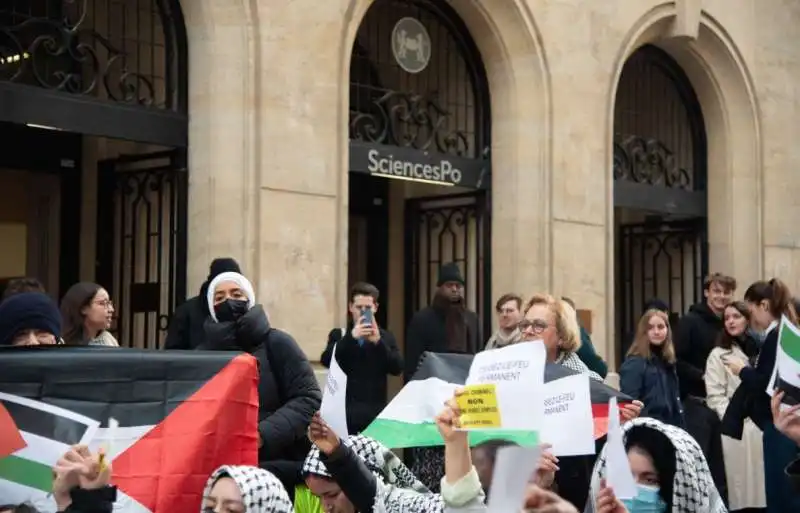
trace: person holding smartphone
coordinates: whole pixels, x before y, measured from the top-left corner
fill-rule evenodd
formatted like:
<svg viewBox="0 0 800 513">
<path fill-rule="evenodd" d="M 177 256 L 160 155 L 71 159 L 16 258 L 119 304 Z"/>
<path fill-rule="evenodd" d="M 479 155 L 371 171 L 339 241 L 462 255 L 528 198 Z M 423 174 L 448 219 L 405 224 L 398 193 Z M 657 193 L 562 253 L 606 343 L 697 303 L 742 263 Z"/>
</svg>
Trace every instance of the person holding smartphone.
<svg viewBox="0 0 800 513">
<path fill-rule="evenodd" d="M 378 309 L 379 290 L 373 285 L 361 282 L 354 285 L 350 292 L 348 308 L 350 320 L 349 326 L 344 329 L 336 328 L 330 332 L 326 348 L 321 357 L 321 363 L 329 368 L 333 356 L 348 377 L 346 396 L 346 414 L 349 434 L 357 434 L 364 430 L 385 407 L 387 399 L 387 375 L 401 375 L 403 368 L 403 359 L 399 351 L 395 337 L 392 333 L 379 327 L 375 317 Z"/>
</svg>

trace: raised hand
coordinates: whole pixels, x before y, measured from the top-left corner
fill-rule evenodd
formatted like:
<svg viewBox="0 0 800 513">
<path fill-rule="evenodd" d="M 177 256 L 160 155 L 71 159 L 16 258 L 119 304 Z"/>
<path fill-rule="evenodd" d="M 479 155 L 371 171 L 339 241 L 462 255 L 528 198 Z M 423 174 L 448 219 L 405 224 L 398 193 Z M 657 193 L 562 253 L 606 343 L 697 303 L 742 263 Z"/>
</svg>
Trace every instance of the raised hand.
<svg viewBox="0 0 800 513">
<path fill-rule="evenodd" d="M 456 398 L 465 392 L 460 388 L 454 392 L 454 396 L 446 401 L 443 409 L 435 419 L 438 429 L 445 443 L 456 441 L 467 438 L 467 431 L 459 430 L 460 424 L 460 418 L 461 412 L 457 404 Z"/>
<path fill-rule="evenodd" d="M 53 470 L 54 477 L 53 486 L 53 494 L 60 511 L 71 505 L 70 490 L 76 487 L 89 490 L 101 488 L 108 485 L 111 475 L 111 468 L 108 462 L 101 463 L 101 456 L 105 457 L 102 448 L 94 456 L 85 445 L 77 445 L 71 447 L 57 462 Z"/>
<path fill-rule="evenodd" d="M 780 405 L 785 394 L 783 391 L 776 391 L 771 400 L 771 406 L 773 421 L 777 430 L 800 446 L 800 416 L 798 412 L 800 409 L 800 404 L 783 409 Z"/>
<path fill-rule="evenodd" d="M 318 411 L 312 417 L 308 430 L 308 439 L 323 453 L 330 456 L 339 446 L 341 442 L 339 437 L 325 422 Z"/>
<path fill-rule="evenodd" d="M 627 509 L 617 497 L 616 497 L 612 488 L 606 486 L 606 480 L 601 480 L 600 490 L 596 498 L 595 505 L 595 513 L 628 513 Z"/>
</svg>

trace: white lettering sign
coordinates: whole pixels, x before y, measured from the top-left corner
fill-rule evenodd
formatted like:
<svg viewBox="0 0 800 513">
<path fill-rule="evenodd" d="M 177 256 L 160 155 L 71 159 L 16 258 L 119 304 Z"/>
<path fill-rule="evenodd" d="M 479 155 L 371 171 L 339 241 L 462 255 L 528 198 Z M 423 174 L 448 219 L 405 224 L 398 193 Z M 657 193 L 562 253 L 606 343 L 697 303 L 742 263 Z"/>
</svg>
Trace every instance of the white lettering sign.
<svg viewBox="0 0 800 513">
<path fill-rule="evenodd" d="M 454 167 L 450 161 L 442 159 L 438 165 L 416 163 L 399 159 L 394 159 L 392 155 L 384 156 L 376 149 L 371 149 L 368 153 L 369 164 L 367 169 L 370 173 L 387 175 L 417 180 L 422 180 L 451 183 L 457 185 L 461 183 L 462 177 L 462 171 Z"/>
<path fill-rule="evenodd" d="M 501 421 L 501 429 L 508 430 L 539 431 L 542 417 L 542 393 L 544 385 L 544 373 L 546 354 L 543 341 L 517 343 L 500 349 L 481 352 L 475 355 L 465 385 L 493 383 L 496 387 L 497 404 Z"/>
<path fill-rule="evenodd" d="M 338 363 L 336 359 L 336 346 L 334 346 L 326 384 L 323 395 L 320 411 L 322 417 L 340 438 L 345 438 L 349 435 L 346 417 L 346 400 L 347 376 Z"/>
</svg>

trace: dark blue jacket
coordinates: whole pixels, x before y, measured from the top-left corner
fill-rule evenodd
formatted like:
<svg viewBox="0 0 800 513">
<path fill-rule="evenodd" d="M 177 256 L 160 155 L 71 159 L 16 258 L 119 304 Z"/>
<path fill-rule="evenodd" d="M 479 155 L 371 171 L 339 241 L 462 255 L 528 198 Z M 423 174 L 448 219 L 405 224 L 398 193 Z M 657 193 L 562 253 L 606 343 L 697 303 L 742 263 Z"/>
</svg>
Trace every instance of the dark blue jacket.
<svg viewBox="0 0 800 513">
<path fill-rule="evenodd" d="M 685 428 L 685 423 L 682 406 L 680 400 L 680 390 L 675 366 L 667 364 L 660 358 L 655 356 L 648 359 L 640 356 L 629 356 L 620 368 L 621 392 L 644 403 L 641 416 L 650 417 L 678 427 Z"/>
</svg>

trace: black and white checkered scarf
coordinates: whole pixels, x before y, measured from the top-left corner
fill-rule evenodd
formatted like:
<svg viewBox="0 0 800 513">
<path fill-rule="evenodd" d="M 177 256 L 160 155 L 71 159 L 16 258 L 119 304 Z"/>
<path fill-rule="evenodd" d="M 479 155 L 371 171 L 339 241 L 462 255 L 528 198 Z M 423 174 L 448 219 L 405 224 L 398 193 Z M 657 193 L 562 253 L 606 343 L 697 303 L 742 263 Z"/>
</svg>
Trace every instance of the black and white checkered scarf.
<svg viewBox="0 0 800 513">
<path fill-rule="evenodd" d="M 342 443 L 351 448 L 377 479 L 377 491 L 372 513 L 443 513 L 444 503 L 440 495 L 432 493 L 425 487 L 391 450 L 377 441 L 362 435 L 352 435 Z M 331 476 L 321 459 L 319 449 L 314 446 L 305 459 L 302 470 L 304 475 L 311 474 L 330 478 Z"/>
<path fill-rule="evenodd" d="M 676 461 L 676 468 L 673 484 L 672 513 L 728 513 L 713 481 L 707 462 L 700 447 L 691 435 L 681 429 L 650 418 L 637 418 L 622 425 L 624 441 L 629 431 L 634 426 L 643 426 L 663 433 L 672 443 L 675 449 Z M 595 464 L 592 475 L 590 499 L 593 505 L 587 511 L 593 511 L 594 499 L 599 490 L 601 476 L 605 474 L 606 452 L 604 446 Z"/>
<path fill-rule="evenodd" d="M 587 365 L 583 362 L 575 352 L 566 352 L 560 351 L 556 359 L 555 363 L 559 364 L 581 374 L 586 374 L 592 379 L 597 381 L 604 382 L 603 378 L 595 372 L 589 369 Z"/>
<path fill-rule="evenodd" d="M 206 484 L 203 496 L 208 496 L 214 484 L 219 478 L 226 477 L 232 478 L 238 487 L 241 494 L 246 513 L 293 513 L 293 506 L 288 494 L 281 482 L 269 471 L 255 467 L 247 466 L 221 466 L 211 474 Z M 201 506 L 201 513 L 204 511 Z"/>
</svg>

